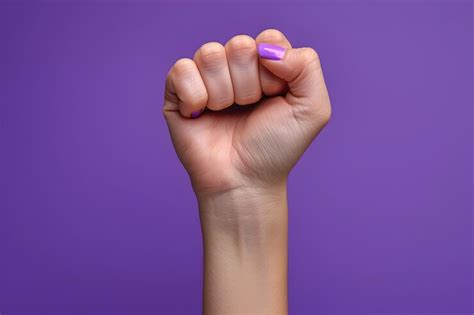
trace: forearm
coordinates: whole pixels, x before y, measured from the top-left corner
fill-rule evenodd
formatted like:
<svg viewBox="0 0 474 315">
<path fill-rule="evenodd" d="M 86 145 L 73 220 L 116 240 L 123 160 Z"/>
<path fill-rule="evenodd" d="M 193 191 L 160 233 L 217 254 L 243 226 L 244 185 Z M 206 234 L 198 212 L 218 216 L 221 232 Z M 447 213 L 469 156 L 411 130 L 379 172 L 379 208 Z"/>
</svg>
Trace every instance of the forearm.
<svg viewBox="0 0 474 315">
<path fill-rule="evenodd" d="M 199 201 L 204 247 L 204 282 L 203 307 L 205 315 L 264 314 L 287 314 L 287 221 L 287 207 L 286 182 L 268 189 L 246 188 L 240 188 L 216 196 L 198 197 Z"/>
</svg>

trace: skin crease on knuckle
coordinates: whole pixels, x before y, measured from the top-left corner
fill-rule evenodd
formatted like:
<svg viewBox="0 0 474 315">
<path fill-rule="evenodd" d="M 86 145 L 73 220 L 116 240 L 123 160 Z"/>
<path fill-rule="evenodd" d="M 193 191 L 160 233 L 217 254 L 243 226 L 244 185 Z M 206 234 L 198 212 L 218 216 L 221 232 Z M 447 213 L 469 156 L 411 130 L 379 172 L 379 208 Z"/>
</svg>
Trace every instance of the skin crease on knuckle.
<svg viewBox="0 0 474 315">
<path fill-rule="evenodd" d="M 304 47 L 306 48 L 302 48 L 302 52 L 306 65 L 308 65 L 313 62 L 318 62 L 319 64 L 319 56 L 318 54 L 313 48 L 309 47 Z"/>
<path fill-rule="evenodd" d="M 194 58 L 199 65 L 207 70 L 212 71 L 219 70 L 222 65 L 222 63 L 225 59 L 225 49 L 220 43 L 214 42 L 210 42 L 201 46 L 196 52 Z"/>
<path fill-rule="evenodd" d="M 192 72 L 194 69 L 194 61 L 188 58 L 182 58 L 177 60 L 170 71 L 169 75 L 176 78 L 177 79 L 181 79 Z"/>
<path fill-rule="evenodd" d="M 256 50 L 256 44 L 254 40 L 250 37 L 246 35 L 237 35 L 232 38 L 226 45 L 226 53 L 233 56 L 237 61 L 241 60 L 242 61 L 247 61 L 255 54 Z"/>
</svg>

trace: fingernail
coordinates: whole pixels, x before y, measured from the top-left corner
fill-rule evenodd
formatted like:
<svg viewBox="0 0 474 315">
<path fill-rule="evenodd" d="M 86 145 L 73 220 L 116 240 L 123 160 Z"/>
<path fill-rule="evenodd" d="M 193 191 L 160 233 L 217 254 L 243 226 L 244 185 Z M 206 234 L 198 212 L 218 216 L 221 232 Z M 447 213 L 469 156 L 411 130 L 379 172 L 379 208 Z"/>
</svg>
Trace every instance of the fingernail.
<svg viewBox="0 0 474 315">
<path fill-rule="evenodd" d="M 201 115 L 202 111 L 203 110 L 198 110 L 200 111 L 196 111 L 192 113 L 191 114 L 191 118 L 194 118 L 192 119 L 199 117 Z"/>
<path fill-rule="evenodd" d="M 274 45 L 264 43 L 260 43 L 258 46 L 258 52 L 260 56 L 261 57 L 265 59 L 274 60 L 281 60 L 283 57 L 285 53 L 285 49 L 282 47 Z"/>
</svg>

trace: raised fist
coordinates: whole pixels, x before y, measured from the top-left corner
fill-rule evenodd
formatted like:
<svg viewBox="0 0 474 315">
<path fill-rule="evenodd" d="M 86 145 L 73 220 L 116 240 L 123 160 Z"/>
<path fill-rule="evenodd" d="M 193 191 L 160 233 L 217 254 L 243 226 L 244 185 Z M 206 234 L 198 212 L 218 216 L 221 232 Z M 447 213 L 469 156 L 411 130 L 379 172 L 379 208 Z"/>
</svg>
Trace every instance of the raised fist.
<svg viewBox="0 0 474 315">
<path fill-rule="evenodd" d="M 171 67 L 166 80 L 164 113 L 177 154 L 190 176 L 195 191 L 198 195 L 214 194 L 242 187 L 263 187 L 276 185 L 286 180 L 288 173 L 315 137 L 328 121 L 331 115 L 330 102 L 318 55 L 313 48 L 294 48 L 282 33 L 273 29 L 268 29 L 259 34 L 255 39 L 245 35 L 238 35 L 229 40 L 224 46 L 216 42 L 206 43 L 197 50 L 192 59 L 181 58 Z"/>
</svg>

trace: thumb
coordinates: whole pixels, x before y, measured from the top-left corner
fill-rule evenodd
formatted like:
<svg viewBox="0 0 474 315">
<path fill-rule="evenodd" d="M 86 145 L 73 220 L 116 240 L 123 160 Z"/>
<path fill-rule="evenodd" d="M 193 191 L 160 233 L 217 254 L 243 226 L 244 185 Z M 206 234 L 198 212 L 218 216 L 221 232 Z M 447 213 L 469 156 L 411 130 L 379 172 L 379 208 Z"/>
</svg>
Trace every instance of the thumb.
<svg viewBox="0 0 474 315">
<path fill-rule="evenodd" d="M 319 57 L 315 50 L 311 48 L 292 48 L 286 49 L 282 47 L 264 43 L 260 43 L 258 47 L 258 51 L 260 58 L 260 63 L 272 73 L 276 76 L 284 80 L 288 83 L 289 91 L 285 98 L 290 105 L 304 107 L 303 114 L 315 114 L 326 122 L 329 119 L 331 111 L 329 98 L 323 75 Z"/>
</svg>

